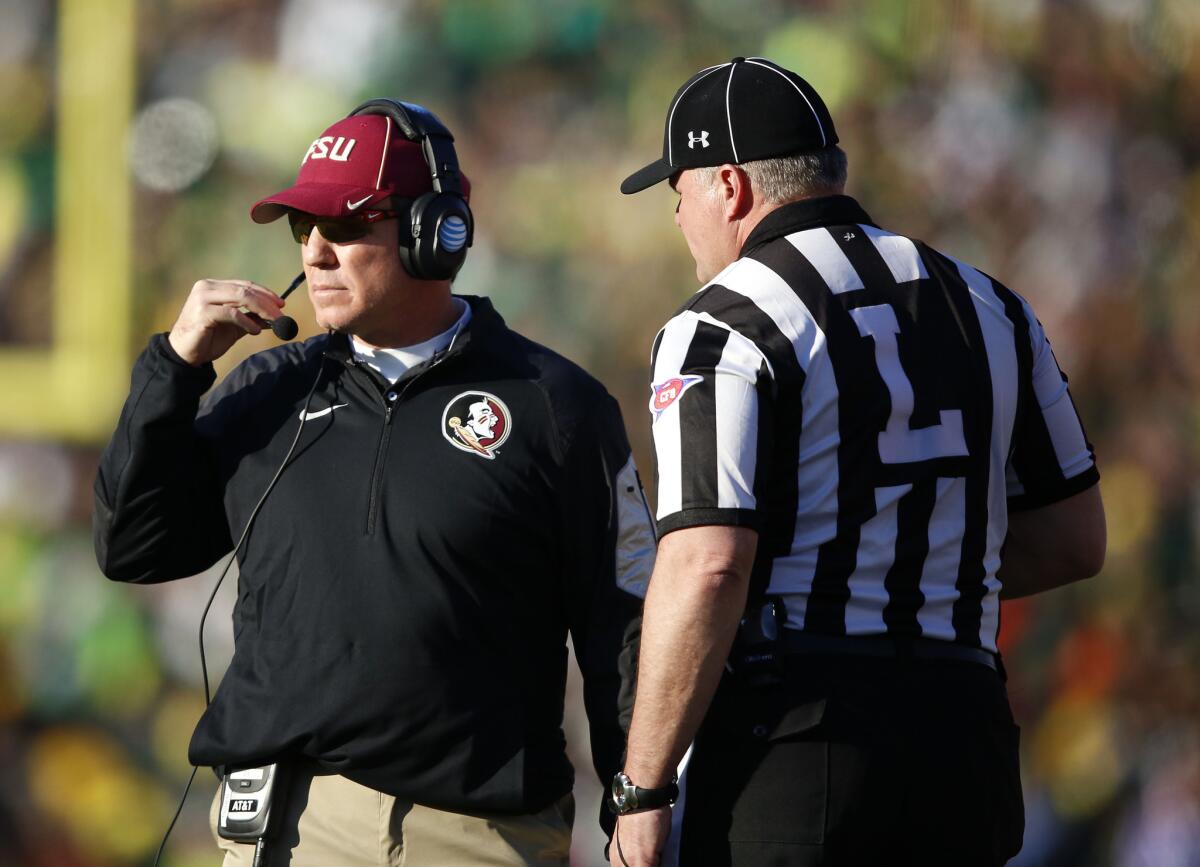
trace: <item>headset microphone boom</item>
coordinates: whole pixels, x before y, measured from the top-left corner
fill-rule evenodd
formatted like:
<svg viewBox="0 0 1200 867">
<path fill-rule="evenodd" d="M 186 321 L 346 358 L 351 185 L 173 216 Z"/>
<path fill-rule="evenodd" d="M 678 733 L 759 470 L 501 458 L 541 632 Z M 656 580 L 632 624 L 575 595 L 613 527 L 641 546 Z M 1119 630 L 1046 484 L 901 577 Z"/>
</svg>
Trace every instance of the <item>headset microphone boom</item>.
<svg viewBox="0 0 1200 867">
<path fill-rule="evenodd" d="M 294 319 L 285 315 L 271 321 L 250 312 L 246 307 L 240 307 L 241 311 L 249 315 L 257 321 L 270 327 L 271 331 L 281 340 L 287 341 L 296 337 L 299 331 L 298 325 Z M 285 299 L 305 280 L 305 275 L 302 271 L 292 281 L 284 292 L 280 294 L 280 299 Z"/>
<path fill-rule="evenodd" d="M 270 326 L 273 333 L 281 340 L 287 341 L 296 337 L 299 329 L 295 319 L 285 315 L 271 321 Z M 305 274 L 302 270 L 292 281 L 287 288 L 281 295 L 281 299 L 285 299 L 305 280 Z"/>
</svg>

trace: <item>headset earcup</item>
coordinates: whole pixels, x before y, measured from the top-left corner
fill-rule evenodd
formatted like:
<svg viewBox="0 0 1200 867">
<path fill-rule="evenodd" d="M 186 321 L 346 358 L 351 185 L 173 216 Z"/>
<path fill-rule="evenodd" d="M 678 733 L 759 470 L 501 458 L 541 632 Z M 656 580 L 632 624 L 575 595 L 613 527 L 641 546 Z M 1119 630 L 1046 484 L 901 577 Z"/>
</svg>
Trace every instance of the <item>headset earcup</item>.
<svg viewBox="0 0 1200 867">
<path fill-rule="evenodd" d="M 401 260 L 409 274 L 419 279 L 442 280 L 453 278 L 464 262 L 467 250 L 473 238 L 473 222 L 469 206 L 458 196 L 442 193 L 431 192 L 423 195 L 413 202 L 410 213 L 413 239 L 410 248 L 401 247 Z"/>
<path fill-rule="evenodd" d="M 407 273 L 415 279 L 431 279 L 422 272 L 418 247 L 418 236 L 421 226 L 421 217 L 426 205 L 438 194 L 430 192 L 422 195 L 410 204 L 406 215 L 399 220 L 399 248 L 401 263 Z"/>
</svg>

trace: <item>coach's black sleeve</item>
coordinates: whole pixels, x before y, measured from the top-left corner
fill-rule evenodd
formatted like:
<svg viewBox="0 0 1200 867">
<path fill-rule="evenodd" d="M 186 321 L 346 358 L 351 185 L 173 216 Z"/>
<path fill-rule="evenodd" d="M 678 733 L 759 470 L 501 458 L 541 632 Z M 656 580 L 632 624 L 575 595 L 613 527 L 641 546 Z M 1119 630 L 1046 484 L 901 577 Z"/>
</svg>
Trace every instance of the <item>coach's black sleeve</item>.
<svg viewBox="0 0 1200 867">
<path fill-rule="evenodd" d="M 570 629 L 584 684 L 584 697 L 590 732 L 593 764 L 605 789 L 620 766 L 633 703 L 633 690 L 642 601 L 653 564 L 655 541 L 651 520 L 617 403 L 602 391 L 592 403 L 593 409 L 575 428 L 566 450 L 566 479 L 563 502 L 566 544 L 563 548 L 572 573 L 567 596 Z M 612 817 L 602 804 L 600 822 L 611 835 Z"/>
<path fill-rule="evenodd" d="M 156 335 L 134 364 L 130 391 L 115 432 L 100 461 L 94 487 L 93 535 L 97 559 L 102 572 L 112 580 L 139 583 L 154 583 L 192 575 L 204 570 L 232 548 L 212 444 L 198 435 L 194 425 L 201 398 L 217 378 L 211 364 L 194 369 L 175 354 L 164 334 Z"/>
</svg>

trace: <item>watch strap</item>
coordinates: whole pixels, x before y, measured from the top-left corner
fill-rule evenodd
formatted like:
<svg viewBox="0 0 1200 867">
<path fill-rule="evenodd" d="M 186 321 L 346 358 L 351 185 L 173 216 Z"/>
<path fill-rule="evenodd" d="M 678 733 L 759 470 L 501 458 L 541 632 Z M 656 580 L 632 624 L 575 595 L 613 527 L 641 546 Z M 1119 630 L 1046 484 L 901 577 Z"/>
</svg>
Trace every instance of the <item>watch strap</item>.
<svg viewBox="0 0 1200 867">
<path fill-rule="evenodd" d="M 668 785 L 656 788 L 637 787 L 623 772 L 619 772 L 614 778 L 611 794 L 607 801 L 611 811 L 618 815 L 625 815 L 673 805 L 678 798 L 679 790 L 677 778 L 673 778 Z"/>
</svg>

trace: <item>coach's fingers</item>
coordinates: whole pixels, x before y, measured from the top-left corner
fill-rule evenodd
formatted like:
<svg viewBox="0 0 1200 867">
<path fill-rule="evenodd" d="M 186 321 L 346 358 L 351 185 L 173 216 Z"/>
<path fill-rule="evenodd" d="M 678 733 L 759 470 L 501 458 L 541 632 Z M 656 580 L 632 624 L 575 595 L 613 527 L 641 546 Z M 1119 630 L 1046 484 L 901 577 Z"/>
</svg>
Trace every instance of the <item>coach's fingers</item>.
<svg viewBox="0 0 1200 867">
<path fill-rule="evenodd" d="M 200 366 L 221 356 L 238 340 L 248 334 L 259 334 L 266 326 L 266 322 L 278 317 L 284 301 L 267 288 L 248 280 L 216 279 L 201 279 L 194 284 L 168 337 L 171 346 L 182 359 L 193 366 Z"/>
<path fill-rule="evenodd" d="M 239 308 L 225 308 L 229 313 L 230 321 L 239 327 L 248 334 L 255 335 L 261 333 L 264 329 L 264 324 L 253 315 L 247 313 Z"/>
<path fill-rule="evenodd" d="M 225 305 L 243 308 L 268 320 L 276 318 L 286 302 L 270 289 L 248 280 L 205 280 L 197 283 L 202 301 L 206 305 Z"/>
</svg>

